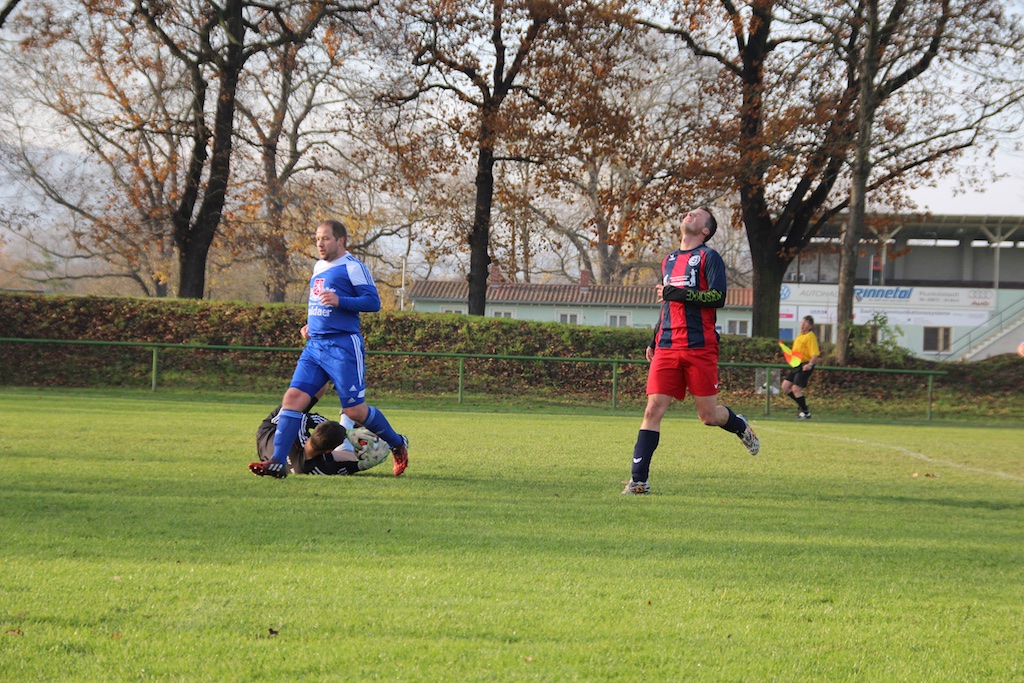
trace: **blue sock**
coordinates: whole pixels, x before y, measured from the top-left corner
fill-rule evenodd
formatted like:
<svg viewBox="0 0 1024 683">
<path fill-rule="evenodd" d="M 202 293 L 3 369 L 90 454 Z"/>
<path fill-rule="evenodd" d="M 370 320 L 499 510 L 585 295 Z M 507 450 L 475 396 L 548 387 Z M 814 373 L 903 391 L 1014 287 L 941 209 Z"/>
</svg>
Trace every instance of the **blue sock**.
<svg viewBox="0 0 1024 683">
<path fill-rule="evenodd" d="M 402 445 L 403 441 L 402 437 L 394 430 L 382 412 L 372 406 L 368 406 L 369 412 L 367 418 L 362 424 L 368 429 L 383 439 L 392 447 Z"/>
<path fill-rule="evenodd" d="M 278 415 L 278 421 L 274 436 L 274 453 L 271 459 L 272 462 L 286 463 L 288 455 L 297 438 L 301 424 L 302 412 L 293 410 L 281 409 Z"/>
<path fill-rule="evenodd" d="M 635 445 L 632 463 L 631 477 L 634 482 L 648 482 L 651 460 L 660 440 L 660 432 L 640 429 L 638 433 L 637 441 Z"/>
<path fill-rule="evenodd" d="M 738 435 L 743 433 L 746 428 L 746 423 L 735 414 L 732 409 L 727 407 L 729 414 L 729 418 L 725 424 L 720 426 L 723 429 Z"/>
</svg>

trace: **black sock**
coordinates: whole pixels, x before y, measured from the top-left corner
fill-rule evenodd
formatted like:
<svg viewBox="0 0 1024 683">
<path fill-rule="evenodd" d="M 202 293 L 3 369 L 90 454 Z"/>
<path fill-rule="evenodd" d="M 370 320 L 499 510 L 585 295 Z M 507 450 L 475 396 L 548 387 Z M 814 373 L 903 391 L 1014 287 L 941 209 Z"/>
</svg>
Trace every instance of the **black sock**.
<svg viewBox="0 0 1024 683">
<path fill-rule="evenodd" d="M 638 433 L 638 437 L 634 449 L 631 474 L 632 480 L 636 482 L 648 482 L 651 460 L 660 440 L 660 432 L 641 429 Z"/>
<path fill-rule="evenodd" d="M 794 393 L 791 391 L 786 395 L 789 397 L 800 406 L 800 398 L 797 398 Z"/>
<path fill-rule="evenodd" d="M 726 406 L 726 407 L 729 412 L 729 418 L 725 424 L 720 426 L 723 429 L 738 435 L 743 433 L 747 427 L 746 423 L 735 414 L 732 409 Z"/>
<path fill-rule="evenodd" d="M 802 412 L 809 413 L 809 410 L 807 406 L 805 396 L 801 396 L 795 398 L 801 411 Z"/>
</svg>

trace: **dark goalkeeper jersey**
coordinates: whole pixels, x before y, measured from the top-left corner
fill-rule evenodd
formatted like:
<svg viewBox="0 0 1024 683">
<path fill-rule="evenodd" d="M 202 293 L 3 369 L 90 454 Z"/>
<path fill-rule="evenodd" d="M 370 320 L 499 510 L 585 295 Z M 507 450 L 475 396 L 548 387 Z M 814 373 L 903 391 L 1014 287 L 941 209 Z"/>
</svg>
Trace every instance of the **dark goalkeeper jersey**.
<svg viewBox="0 0 1024 683">
<path fill-rule="evenodd" d="M 724 262 L 716 251 L 705 245 L 687 251 L 675 250 L 663 260 L 662 268 L 663 296 L 664 300 L 660 320 L 653 340 L 655 348 L 682 349 L 718 349 L 718 334 L 716 329 L 717 309 L 724 305 L 727 285 Z"/>
<path fill-rule="evenodd" d="M 274 452 L 274 437 L 278 422 L 278 415 L 281 409 L 280 404 L 259 426 L 257 434 L 257 449 L 259 458 L 264 461 L 270 460 Z M 317 426 L 328 419 L 318 414 L 305 412 L 302 416 L 297 441 L 292 447 L 288 456 L 290 466 L 294 462 L 301 462 L 297 458 L 310 436 Z"/>
</svg>

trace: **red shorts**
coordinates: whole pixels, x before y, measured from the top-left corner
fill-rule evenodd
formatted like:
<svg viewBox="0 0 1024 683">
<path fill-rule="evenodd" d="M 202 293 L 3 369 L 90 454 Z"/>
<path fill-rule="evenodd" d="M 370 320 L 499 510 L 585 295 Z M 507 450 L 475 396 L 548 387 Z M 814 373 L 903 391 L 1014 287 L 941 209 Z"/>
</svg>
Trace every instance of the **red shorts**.
<svg viewBox="0 0 1024 683">
<path fill-rule="evenodd" d="M 718 349 L 673 349 L 657 348 L 649 369 L 646 393 L 668 395 L 680 400 L 686 397 L 687 389 L 694 396 L 713 396 L 718 394 Z"/>
</svg>

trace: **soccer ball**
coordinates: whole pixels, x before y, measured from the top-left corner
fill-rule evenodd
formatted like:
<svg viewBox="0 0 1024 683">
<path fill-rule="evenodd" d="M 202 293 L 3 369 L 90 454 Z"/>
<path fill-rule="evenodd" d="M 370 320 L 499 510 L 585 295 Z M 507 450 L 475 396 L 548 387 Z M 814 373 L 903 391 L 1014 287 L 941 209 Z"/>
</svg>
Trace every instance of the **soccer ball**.
<svg viewBox="0 0 1024 683">
<path fill-rule="evenodd" d="M 355 455 L 359 464 L 359 470 L 363 471 L 376 465 L 386 459 L 390 452 L 390 447 L 388 443 L 365 427 L 355 427 L 347 431 L 347 438 L 353 447 Z"/>
</svg>

